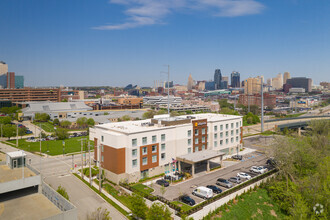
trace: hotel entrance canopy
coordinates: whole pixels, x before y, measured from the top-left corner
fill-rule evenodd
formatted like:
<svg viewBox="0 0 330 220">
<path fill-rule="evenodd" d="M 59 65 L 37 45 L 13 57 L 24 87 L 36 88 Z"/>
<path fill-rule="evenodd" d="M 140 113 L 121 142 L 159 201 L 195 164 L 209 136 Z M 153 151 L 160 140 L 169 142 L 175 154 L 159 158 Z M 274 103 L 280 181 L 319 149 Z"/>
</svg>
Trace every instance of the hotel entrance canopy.
<svg viewBox="0 0 330 220">
<path fill-rule="evenodd" d="M 200 151 L 184 155 L 176 157 L 177 160 L 180 161 L 185 162 L 183 163 L 193 164 L 204 161 L 212 159 L 219 157 L 221 157 L 226 154 L 225 153 L 220 151 L 208 150 L 202 150 L 204 151 Z"/>
</svg>

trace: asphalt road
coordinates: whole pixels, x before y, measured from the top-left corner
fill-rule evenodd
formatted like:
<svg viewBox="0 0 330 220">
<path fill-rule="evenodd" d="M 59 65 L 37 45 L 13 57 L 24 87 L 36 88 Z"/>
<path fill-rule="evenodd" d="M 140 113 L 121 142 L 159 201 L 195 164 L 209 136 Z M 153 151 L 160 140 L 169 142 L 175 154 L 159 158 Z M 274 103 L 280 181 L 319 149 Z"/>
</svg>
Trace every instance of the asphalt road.
<svg viewBox="0 0 330 220">
<path fill-rule="evenodd" d="M 42 176 L 45 182 L 51 185 L 55 190 L 60 185 L 64 187 L 68 193 L 70 201 L 77 207 L 78 211 L 78 219 L 86 219 L 88 213 L 92 213 L 94 211 L 99 207 L 106 208 L 110 213 L 111 219 L 128 219 L 124 216 L 112 206 L 101 198 L 101 197 L 88 187 L 81 181 L 71 174 L 72 162 L 72 156 L 44 157 L 40 157 L 31 153 L 27 152 L 27 162 L 29 163 L 31 159 L 31 164 L 35 169 L 41 170 Z M 0 151 L 7 152 L 16 151 L 17 149 L 4 144 L 0 143 Z M 75 155 L 73 159 L 75 164 L 81 165 L 81 155 Z"/>
</svg>

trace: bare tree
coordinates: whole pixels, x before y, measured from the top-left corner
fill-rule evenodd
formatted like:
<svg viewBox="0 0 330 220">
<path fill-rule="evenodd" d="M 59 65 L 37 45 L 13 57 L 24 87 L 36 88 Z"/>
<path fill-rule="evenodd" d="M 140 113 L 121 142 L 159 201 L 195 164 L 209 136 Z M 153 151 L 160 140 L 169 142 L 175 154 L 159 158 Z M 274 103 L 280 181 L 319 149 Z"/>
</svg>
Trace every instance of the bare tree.
<svg viewBox="0 0 330 220">
<path fill-rule="evenodd" d="M 99 208 L 90 214 L 87 214 L 87 219 L 90 220 L 109 220 L 112 218 L 108 215 L 110 214 L 108 210 L 104 208 L 99 207 Z"/>
</svg>

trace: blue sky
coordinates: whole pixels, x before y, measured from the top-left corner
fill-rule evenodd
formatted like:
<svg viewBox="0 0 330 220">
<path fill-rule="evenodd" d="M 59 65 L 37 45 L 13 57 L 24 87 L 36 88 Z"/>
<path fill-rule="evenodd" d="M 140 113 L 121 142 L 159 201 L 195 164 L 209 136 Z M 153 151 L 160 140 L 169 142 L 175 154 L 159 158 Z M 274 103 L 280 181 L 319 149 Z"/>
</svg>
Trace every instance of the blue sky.
<svg viewBox="0 0 330 220">
<path fill-rule="evenodd" d="M 241 80 L 250 76 L 264 75 L 266 79 L 289 70 L 292 76 L 302 76 L 311 77 L 315 84 L 321 81 L 330 81 L 330 1 L 325 0 L 163 0 L 6 0 L 0 0 L 0 59 L 8 63 L 9 70 L 25 77 L 25 86 L 86 86 L 95 85 L 124 86 L 130 83 L 152 87 L 154 80 L 165 80 L 167 75 L 160 72 L 168 70 L 163 64 L 170 64 L 171 79 L 176 83 L 186 84 L 190 72 L 196 81 L 213 79 L 214 70 L 219 67 L 224 75 L 228 77 L 233 70 L 241 72 Z"/>
</svg>

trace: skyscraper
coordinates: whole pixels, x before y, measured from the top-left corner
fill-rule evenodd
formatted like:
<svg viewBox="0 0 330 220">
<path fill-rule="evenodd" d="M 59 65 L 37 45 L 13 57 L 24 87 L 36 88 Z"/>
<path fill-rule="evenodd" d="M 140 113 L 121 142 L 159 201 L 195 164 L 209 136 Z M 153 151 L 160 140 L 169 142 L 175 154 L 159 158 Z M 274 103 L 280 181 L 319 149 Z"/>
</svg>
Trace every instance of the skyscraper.
<svg viewBox="0 0 330 220">
<path fill-rule="evenodd" d="M 279 73 L 276 77 L 272 79 L 272 87 L 277 90 L 279 90 L 283 89 L 283 78 L 281 73 Z"/>
<path fill-rule="evenodd" d="M 234 70 L 231 74 L 231 87 L 234 88 L 239 88 L 240 86 L 240 73 L 235 71 Z"/>
<path fill-rule="evenodd" d="M 8 66 L 5 62 L 1 61 L 0 62 L 0 75 L 5 74 L 7 74 L 8 70 Z"/>
<path fill-rule="evenodd" d="M 261 88 L 262 78 L 258 76 L 258 77 L 253 78 L 249 78 L 244 81 L 244 93 L 247 94 L 257 94 L 261 92 Z"/>
<path fill-rule="evenodd" d="M 221 71 L 220 69 L 216 69 L 215 72 L 214 77 L 214 81 L 216 85 L 216 89 L 221 89 L 221 85 L 222 79 Z"/>
<path fill-rule="evenodd" d="M 194 83 L 193 79 L 191 75 L 191 73 L 188 78 L 188 82 L 187 87 L 188 90 L 192 90 Z"/>
<path fill-rule="evenodd" d="M 287 83 L 287 79 L 288 79 L 292 78 L 290 77 L 290 73 L 289 72 L 285 72 L 283 76 L 283 84 L 286 84 Z"/>
<path fill-rule="evenodd" d="M 312 79 L 304 77 L 295 77 L 287 80 L 287 84 L 292 85 L 292 88 L 304 88 L 306 92 L 311 92 L 312 90 Z"/>
</svg>

